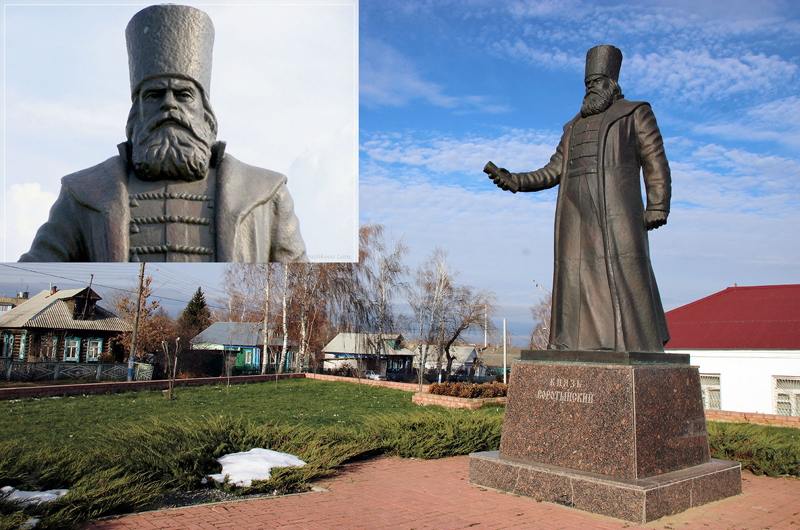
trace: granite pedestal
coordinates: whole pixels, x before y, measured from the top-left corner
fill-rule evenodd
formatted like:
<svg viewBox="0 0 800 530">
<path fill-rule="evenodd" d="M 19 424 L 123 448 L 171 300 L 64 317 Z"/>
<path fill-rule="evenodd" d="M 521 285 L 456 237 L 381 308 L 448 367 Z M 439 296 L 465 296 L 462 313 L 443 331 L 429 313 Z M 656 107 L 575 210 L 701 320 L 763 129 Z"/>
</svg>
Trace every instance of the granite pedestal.
<svg viewBox="0 0 800 530">
<path fill-rule="evenodd" d="M 470 479 L 473 483 L 639 523 L 643 523 L 742 492 L 740 464 L 710 458 L 698 369 L 688 365 L 688 356 L 605 352 L 568 352 L 566 362 L 550 360 L 554 352 L 523 352 L 521 361 L 513 362 L 500 451 L 472 454 L 470 461 Z"/>
</svg>

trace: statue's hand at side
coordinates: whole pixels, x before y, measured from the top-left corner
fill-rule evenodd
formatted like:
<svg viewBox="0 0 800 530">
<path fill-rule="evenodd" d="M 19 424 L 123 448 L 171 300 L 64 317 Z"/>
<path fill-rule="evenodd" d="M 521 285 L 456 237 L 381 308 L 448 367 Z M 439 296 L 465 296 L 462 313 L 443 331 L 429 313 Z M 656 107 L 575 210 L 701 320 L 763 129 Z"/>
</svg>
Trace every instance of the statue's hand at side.
<svg viewBox="0 0 800 530">
<path fill-rule="evenodd" d="M 499 168 L 490 161 L 489 161 L 483 170 L 497 186 L 506 191 L 511 191 L 515 194 L 519 189 L 519 185 L 509 171 L 504 168 Z"/>
<path fill-rule="evenodd" d="M 665 211 L 653 210 L 646 210 L 644 213 L 644 220 L 645 226 L 648 231 L 655 229 L 666 224 L 669 212 Z"/>
</svg>

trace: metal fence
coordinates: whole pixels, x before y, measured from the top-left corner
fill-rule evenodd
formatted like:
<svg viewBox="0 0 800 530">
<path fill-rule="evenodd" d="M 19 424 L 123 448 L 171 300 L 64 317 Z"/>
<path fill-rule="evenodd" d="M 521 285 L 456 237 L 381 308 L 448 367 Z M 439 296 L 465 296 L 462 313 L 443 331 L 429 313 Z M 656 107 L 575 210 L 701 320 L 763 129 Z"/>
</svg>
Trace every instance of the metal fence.
<svg viewBox="0 0 800 530">
<path fill-rule="evenodd" d="M 34 362 L 14 361 L 10 359 L 0 359 L 0 379 L 6 379 L 10 381 L 39 381 L 63 379 L 74 379 L 108 381 L 123 381 L 127 379 L 127 364 L 89 363 L 59 362 Z M 145 363 L 136 363 L 135 380 L 151 380 L 153 375 L 153 366 Z"/>
</svg>

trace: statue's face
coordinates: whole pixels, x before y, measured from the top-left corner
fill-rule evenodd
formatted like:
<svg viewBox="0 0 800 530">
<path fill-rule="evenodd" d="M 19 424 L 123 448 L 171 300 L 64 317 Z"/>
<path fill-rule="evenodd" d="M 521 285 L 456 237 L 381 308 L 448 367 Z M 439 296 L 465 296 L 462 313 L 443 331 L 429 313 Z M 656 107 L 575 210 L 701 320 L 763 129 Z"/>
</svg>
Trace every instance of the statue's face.
<svg viewBox="0 0 800 530">
<path fill-rule="evenodd" d="M 138 101 L 139 105 L 139 114 L 143 122 L 148 123 L 159 116 L 167 117 L 170 112 L 177 112 L 186 117 L 187 121 L 194 122 L 202 117 L 203 109 L 202 98 L 196 85 L 191 81 L 178 78 L 156 78 L 144 82 L 140 88 Z M 170 126 L 170 121 L 166 121 L 163 126 Z"/>
<path fill-rule="evenodd" d="M 143 82 L 134 101 L 134 108 L 129 119 L 129 137 L 131 141 L 134 170 L 139 178 L 150 180 L 173 179 L 192 180 L 204 178 L 207 173 L 211 156 L 211 148 L 216 138 L 216 124 L 210 109 L 205 107 L 203 95 L 197 85 L 189 80 L 165 77 L 153 79 Z"/>
<path fill-rule="evenodd" d="M 593 93 L 599 95 L 605 92 L 612 90 L 613 85 L 610 79 L 603 75 L 597 74 L 591 76 L 585 80 L 586 90 L 587 94 Z"/>
<path fill-rule="evenodd" d="M 586 117 L 601 113 L 608 109 L 614 101 L 615 84 L 610 78 L 597 74 L 589 77 L 585 79 L 586 91 L 581 110 L 581 116 Z"/>
</svg>

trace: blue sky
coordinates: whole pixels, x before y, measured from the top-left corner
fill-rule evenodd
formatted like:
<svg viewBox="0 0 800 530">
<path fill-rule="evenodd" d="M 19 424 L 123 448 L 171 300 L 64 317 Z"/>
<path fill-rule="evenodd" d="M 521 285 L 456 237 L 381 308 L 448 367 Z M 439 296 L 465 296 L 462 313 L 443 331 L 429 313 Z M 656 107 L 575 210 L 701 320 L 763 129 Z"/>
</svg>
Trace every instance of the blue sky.
<svg viewBox="0 0 800 530">
<path fill-rule="evenodd" d="M 586 51 L 597 44 L 613 44 L 624 52 L 620 82 L 627 99 L 650 101 L 662 131 L 673 176 L 673 203 L 668 225 L 650 234 L 654 270 L 666 309 L 672 309 L 733 285 L 797 283 L 800 279 L 800 132 L 792 116 L 800 116 L 800 6 L 790 2 L 597 2 L 578 1 L 476 2 L 362 2 L 360 36 L 361 219 L 385 223 L 414 250 L 413 264 L 437 245 L 447 250 L 464 283 L 496 290 L 518 341 L 531 328 L 528 307 L 542 296 L 534 281 L 549 289 L 552 281 L 552 237 L 556 190 L 516 195 L 496 189 L 481 171 L 487 159 L 516 172 L 543 167 L 555 150 L 563 126 L 580 108 Z"/>
<path fill-rule="evenodd" d="M 359 64 L 360 222 L 381 222 L 412 248 L 407 263 L 415 268 L 438 246 L 447 251 L 461 282 L 497 292 L 502 309 L 496 320 L 507 316 L 515 344 L 522 344 L 532 324 L 528 310 L 551 285 L 555 191 L 516 195 L 496 189 L 481 171 L 488 159 L 515 172 L 540 168 L 555 151 L 563 125 L 580 110 L 586 49 L 598 44 L 613 44 L 624 52 L 620 83 L 627 99 L 649 101 L 659 122 L 673 174 L 673 202 L 668 224 L 650 234 L 652 261 L 665 309 L 672 309 L 733 285 L 800 283 L 800 90 L 800 5 L 791 1 L 652 1 L 648 2 L 532 1 L 361 1 L 359 7 Z M 221 266 L 174 270 L 213 285 Z M 19 282 L 19 271 L 2 270 L 12 283 Z M 164 276 L 163 290 L 175 289 Z M 188 302 L 193 289 L 182 294 Z"/>
</svg>

